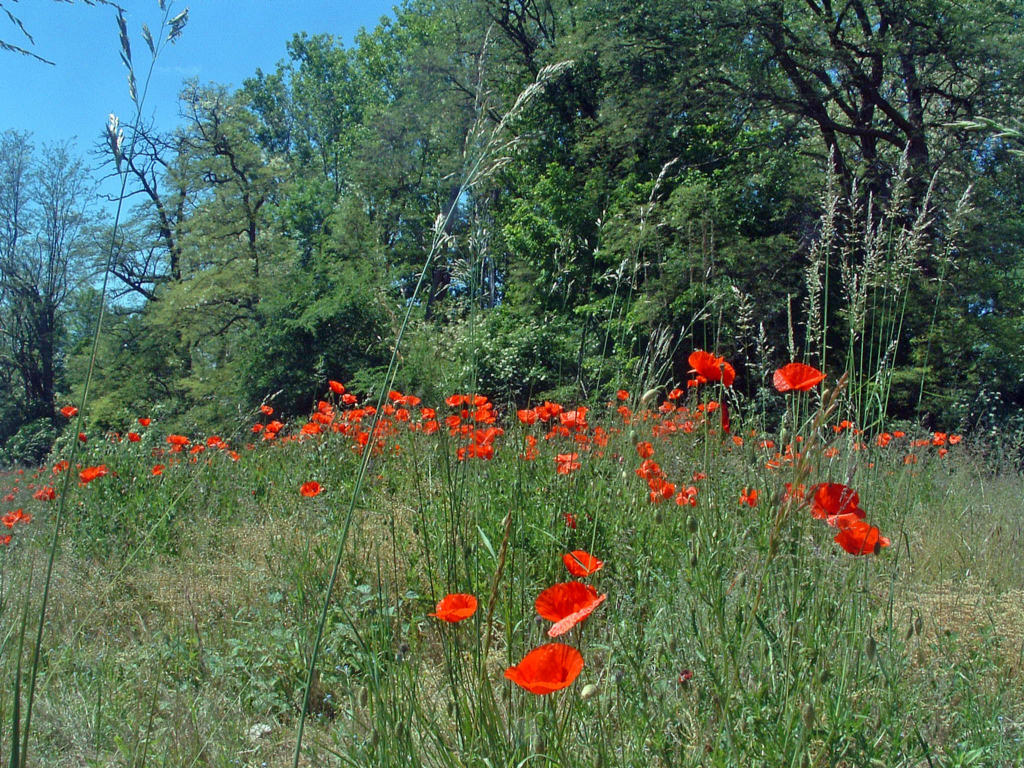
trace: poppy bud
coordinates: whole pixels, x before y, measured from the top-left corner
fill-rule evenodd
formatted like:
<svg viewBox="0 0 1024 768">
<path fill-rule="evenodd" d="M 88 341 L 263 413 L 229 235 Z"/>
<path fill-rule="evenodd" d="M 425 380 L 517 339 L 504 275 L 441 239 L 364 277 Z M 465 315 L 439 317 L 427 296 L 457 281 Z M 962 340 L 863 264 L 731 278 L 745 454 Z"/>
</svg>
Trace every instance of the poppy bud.
<svg viewBox="0 0 1024 768">
<path fill-rule="evenodd" d="M 364 686 L 359 688 L 357 697 L 359 706 L 365 708 L 368 703 L 368 689 Z"/>
<path fill-rule="evenodd" d="M 696 533 L 698 529 L 698 521 L 693 515 L 689 515 L 687 521 L 687 527 L 690 533 Z"/>
<path fill-rule="evenodd" d="M 916 634 L 920 637 L 923 627 L 923 618 L 919 615 L 915 618 L 914 625 L 914 629 Z"/>
<path fill-rule="evenodd" d="M 869 660 L 874 660 L 876 654 L 877 646 L 876 642 L 873 636 L 869 635 L 865 643 L 865 652 Z"/>
<path fill-rule="evenodd" d="M 592 683 L 584 686 L 581 691 L 580 695 L 581 699 L 585 701 L 592 697 L 596 694 L 598 690 L 598 686 Z"/>
<path fill-rule="evenodd" d="M 813 729 L 816 719 L 816 711 L 813 702 L 809 701 L 804 708 L 802 714 L 804 724 L 807 729 Z"/>
</svg>

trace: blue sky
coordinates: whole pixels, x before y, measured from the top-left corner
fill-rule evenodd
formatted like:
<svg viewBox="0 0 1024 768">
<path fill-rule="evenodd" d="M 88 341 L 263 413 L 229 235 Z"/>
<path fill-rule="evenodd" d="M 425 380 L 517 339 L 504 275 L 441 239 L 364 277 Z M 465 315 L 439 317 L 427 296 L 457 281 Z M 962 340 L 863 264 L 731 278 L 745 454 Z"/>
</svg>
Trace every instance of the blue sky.
<svg viewBox="0 0 1024 768">
<path fill-rule="evenodd" d="M 17 28 L 0 16 L 0 39 L 27 48 L 55 63 L 54 67 L 26 56 L 0 51 L 0 131 L 11 129 L 31 132 L 35 145 L 73 140 L 79 154 L 85 155 L 99 139 L 111 111 L 129 123 L 135 112 L 128 95 L 125 66 L 121 63 L 116 13 L 113 8 L 79 2 L 71 5 L 53 0 L 16 1 L 3 4 L 19 17 L 36 42 L 31 46 Z M 393 16 L 393 0 L 195 0 L 187 3 L 167 0 L 174 13 L 189 8 L 189 20 L 179 41 L 165 48 L 158 58 L 144 106 L 144 115 L 161 128 L 172 128 L 179 123 L 176 98 L 185 78 L 237 86 L 259 68 L 270 72 L 286 54 L 285 44 L 296 32 L 327 33 L 340 37 L 345 45 L 351 45 L 360 27 L 374 28 L 382 16 Z M 136 70 L 146 70 L 151 57 L 140 32 L 145 22 L 156 36 L 162 15 L 157 0 L 119 0 L 127 12 L 127 24 Z"/>
</svg>

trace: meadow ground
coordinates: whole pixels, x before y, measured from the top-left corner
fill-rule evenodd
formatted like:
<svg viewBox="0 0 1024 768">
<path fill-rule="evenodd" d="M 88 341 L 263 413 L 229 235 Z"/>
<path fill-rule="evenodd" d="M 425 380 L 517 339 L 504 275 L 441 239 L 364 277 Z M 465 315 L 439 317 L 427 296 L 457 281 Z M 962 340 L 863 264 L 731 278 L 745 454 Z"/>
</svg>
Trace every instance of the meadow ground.
<svg viewBox="0 0 1024 768">
<path fill-rule="evenodd" d="M 832 381 L 778 395 L 787 412 L 777 429 L 751 423 L 714 375 L 683 390 L 618 396 L 589 408 L 546 403 L 518 412 L 472 394 L 428 404 L 396 391 L 368 406 L 336 383 L 307 420 L 284 424 L 269 405 L 234 436 L 169 435 L 143 414 L 118 434 L 67 435 L 47 467 L 3 475 L 6 546 L 0 554 L 3 686 L 1 759 L 9 760 L 17 722 L 23 731 L 32 670 L 37 671 L 27 743 L 29 763 L 48 765 L 291 765 L 308 680 L 309 693 L 300 760 L 303 765 L 1007 766 L 1024 764 L 1024 561 L 1020 556 L 1022 478 L 992 460 L 985 442 L 911 429 L 863 428 L 845 418 L 846 393 Z M 38 661 L 32 659 L 50 551 L 53 565 Z"/>
</svg>

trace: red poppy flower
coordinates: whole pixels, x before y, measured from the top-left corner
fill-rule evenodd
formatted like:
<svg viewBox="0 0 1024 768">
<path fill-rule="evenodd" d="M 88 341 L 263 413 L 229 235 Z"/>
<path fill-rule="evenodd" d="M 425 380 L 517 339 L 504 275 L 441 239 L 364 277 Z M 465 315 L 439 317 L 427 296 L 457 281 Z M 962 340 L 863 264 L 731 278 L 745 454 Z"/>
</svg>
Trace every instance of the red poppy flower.
<svg viewBox="0 0 1024 768">
<path fill-rule="evenodd" d="M 157 464 L 152 467 L 151 474 L 153 476 L 158 476 L 162 474 L 166 466 L 162 464 Z"/>
<path fill-rule="evenodd" d="M 579 454 L 574 452 L 566 454 L 557 454 L 555 458 L 557 474 L 567 475 L 576 470 L 580 469 L 581 465 L 578 460 Z"/>
<path fill-rule="evenodd" d="M 25 514 L 22 509 L 18 509 L 5 514 L 0 521 L 8 528 L 13 528 L 15 524 L 19 522 L 26 523 L 26 524 L 32 521 L 32 514 Z"/>
<path fill-rule="evenodd" d="M 578 676 L 584 666 L 583 657 L 577 649 L 561 643 L 552 643 L 538 647 L 527 654 L 518 665 L 506 669 L 505 676 L 524 689 L 538 695 L 545 695 L 568 687 Z"/>
<path fill-rule="evenodd" d="M 652 457 L 654 453 L 653 445 L 649 442 L 639 442 L 636 446 L 637 452 L 641 459 L 648 459 Z"/>
<path fill-rule="evenodd" d="M 583 550 L 575 550 L 571 552 L 563 555 L 563 561 L 566 567 L 573 576 L 582 577 L 587 577 L 603 567 L 604 562 Z"/>
<path fill-rule="evenodd" d="M 566 582 L 547 588 L 536 598 L 535 607 L 540 616 L 556 623 L 548 631 L 548 636 L 555 637 L 561 635 L 583 620 L 607 598 L 607 594 L 599 596 L 594 588 L 579 582 Z"/>
<path fill-rule="evenodd" d="M 843 522 L 845 525 L 834 538 L 834 539 L 844 550 L 853 555 L 877 554 L 882 547 L 890 546 L 891 542 L 888 538 L 881 535 L 879 528 L 871 525 L 861 519 L 854 518 Z"/>
<path fill-rule="evenodd" d="M 681 490 L 680 491 L 675 498 L 675 504 L 682 506 L 696 506 L 698 491 L 696 487 L 691 485 L 691 486 Z"/>
<path fill-rule="evenodd" d="M 676 489 L 675 485 L 660 478 L 654 478 L 648 482 L 650 490 L 649 497 L 650 502 L 656 504 L 670 499 L 675 495 Z"/>
<path fill-rule="evenodd" d="M 40 501 L 53 501 L 56 497 L 56 493 L 54 488 L 50 486 L 44 486 L 33 494 L 33 498 Z"/>
<path fill-rule="evenodd" d="M 621 389 L 616 391 L 616 396 L 619 401 L 623 401 L 628 400 L 629 394 L 627 390 Z"/>
<path fill-rule="evenodd" d="M 70 419 L 77 415 L 78 411 L 77 407 L 70 405 L 66 405 L 60 409 L 61 415 L 68 419 Z"/>
<path fill-rule="evenodd" d="M 147 417 L 138 417 L 138 423 L 143 427 L 148 427 L 151 423 L 151 418 Z"/>
<path fill-rule="evenodd" d="M 53 466 L 52 471 L 55 475 L 68 469 L 71 464 L 66 460 L 60 460 Z"/>
<path fill-rule="evenodd" d="M 133 432 L 129 432 L 127 435 L 127 439 L 131 442 L 138 442 L 141 440 L 141 436 L 137 433 Z"/>
<path fill-rule="evenodd" d="M 190 440 L 186 436 L 174 434 L 167 435 L 166 442 L 171 445 L 180 448 L 190 444 Z"/>
<path fill-rule="evenodd" d="M 478 600 L 473 594 L 453 593 L 447 595 L 439 601 L 434 612 L 428 615 L 450 623 L 460 622 L 472 616 L 478 608 Z"/>
<path fill-rule="evenodd" d="M 99 466 L 88 467 L 80 471 L 79 474 L 82 484 L 86 484 L 97 478 L 104 476 L 109 473 L 105 465 L 97 465 Z"/>
<path fill-rule="evenodd" d="M 301 495 L 307 497 L 314 497 L 321 493 L 323 489 L 319 483 L 315 481 L 310 481 L 302 484 L 300 491 Z"/>
<path fill-rule="evenodd" d="M 332 392 L 337 395 L 342 395 L 346 392 L 345 387 L 341 382 L 334 380 L 329 380 L 328 384 L 331 391 Z"/>
<path fill-rule="evenodd" d="M 720 381 L 727 387 L 731 387 L 735 379 L 735 369 L 721 357 L 718 357 L 708 352 L 701 350 L 696 350 L 687 358 L 692 371 L 707 382 Z"/>
<path fill-rule="evenodd" d="M 854 490 L 843 484 L 837 483 L 821 483 L 813 486 L 808 490 L 808 497 L 810 501 L 812 517 L 829 521 L 834 517 L 847 514 L 853 514 L 860 518 L 864 518 L 867 514 L 859 508 L 859 496 Z"/>
<path fill-rule="evenodd" d="M 87 443 L 87 435 L 83 432 L 79 432 L 77 437 L 80 442 L 84 444 Z"/>
<path fill-rule="evenodd" d="M 642 462 L 640 467 L 635 472 L 635 474 L 649 481 L 653 479 L 659 479 L 665 477 L 658 463 L 648 458 Z"/>
<path fill-rule="evenodd" d="M 827 377 L 824 373 L 812 366 L 797 362 L 792 362 L 776 370 L 773 377 L 773 383 L 778 392 L 783 393 L 791 391 L 808 391 L 816 386 Z"/>
</svg>

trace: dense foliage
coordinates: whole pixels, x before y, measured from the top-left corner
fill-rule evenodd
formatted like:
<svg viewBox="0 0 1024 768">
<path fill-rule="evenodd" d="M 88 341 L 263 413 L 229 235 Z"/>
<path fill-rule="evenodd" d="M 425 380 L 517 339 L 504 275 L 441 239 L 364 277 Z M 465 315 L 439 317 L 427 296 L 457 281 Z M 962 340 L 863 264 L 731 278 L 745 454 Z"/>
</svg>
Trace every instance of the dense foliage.
<svg viewBox="0 0 1024 768">
<path fill-rule="evenodd" d="M 2 371 L 0 433 L 9 459 L 36 458 L 59 424 L 56 407 L 81 393 L 94 362 L 90 422 L 103 427 L 145 407 L 184 425 L 217 425 L 269 398 L 288 413 L 305 412 L 330 376 L 369 390 L 379 384 L 405 311 L 413 305 L 398 384 L 426 395 L 476 386 L 510 402 L 546 395 L 593 398 L 617 389 L 671 385 L 686 377 L 686 350 L 706 346 L 748 361 L 735 396 L 759 405 L 773 366 L 799 355 L 835 374 L 849 370 L 869 384 L 859 395 L 861 421 L 894 415 L 965 430 L 1001 426 L 1024 405 L 1021 279 L 1024 176 L 1012 131 L 1023 99 L 1021 2 L 729 0 L 695 6 L 666 1 L 579 3 L 563 0 L 410 0 L 347 48 L 331 36 L 296 34 L 275 72 L 258 71 L 238 90 L 189 81 L 181 93 L 182 124 L 169 135 L 126 120 L 111 132 L 110 170 L 126 173 L 135 207 L 114 233 L 91 232 L 83 225 L 84 187 L 62 188 L 69 205 L 53 220 L 43 191 L 80 173 L 69 158 L 43 164 L 24 135 L 6 134 L 0 159 Z M 93 361 L 98 281 L 109 254 L 114 285 Z M 40 310 L 41 301 L 48 336 L 31 330 Z M 46 240 L 58 224 L 69 237 Z"/>
</svg>

